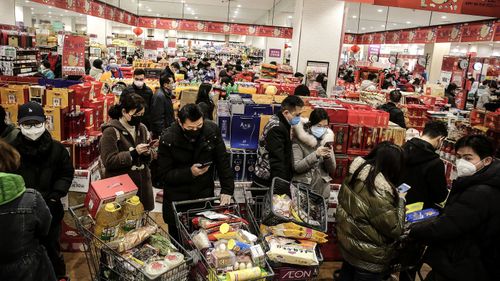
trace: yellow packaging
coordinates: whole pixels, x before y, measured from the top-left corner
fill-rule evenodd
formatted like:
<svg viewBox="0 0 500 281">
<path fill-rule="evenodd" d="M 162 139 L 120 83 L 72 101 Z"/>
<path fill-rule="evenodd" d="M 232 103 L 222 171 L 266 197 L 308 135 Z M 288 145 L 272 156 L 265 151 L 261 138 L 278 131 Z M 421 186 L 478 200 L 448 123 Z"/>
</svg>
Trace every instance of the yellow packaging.
<svg viewBox="0 0 500 281">
<path fill-rule="evenodd" d="M 257 104 L 272 104 L 274 100 L 274 97 L 269 95 L 252 94 L 252 100 Z"/>
<path fill-rule="evenodd" d="M 2 104 L 1 106 L 5 109 L 6 113 L 6 119 L 9 120 L 11 124 L 16 124 L 18 119 L 18 104 Z"/>
<path fill-rule="evenodd" d="M 305 227 L 298 225 L 294 223 L 290 222 L 291 223 L 283 223 L 275 226 L 271 226 L 270 229 L 274 235 L 291 238 L 303 239 L 307 239 L 319 243 L 324 243 L 328 242 L 327 237 L 328 235 L 324 233 Z"/>
<path fill-rule="evenodd" d="M 4 88 L 0 88 L 0 99 L 2 104 L 16 104 L 21 105 L 25 103 L 26 101 L 24 97 L 24 89 L 17 87 L 10 86 L 12 87 Z"/>
<path fill-rule="evenodd" d="M 123 217 L 124 221 L 123 222 L 122 227 L 125 231 L 129 231 L 137 228 L 141 226 L 141 222 L 144 212 L 144 207 L 140 200 L 138 196 L 135 195 L 125 201 L 123 208 Z"/>
<path fill-rule="evenodd" d="M 422 202 L 417 202 L 412 204 L 406 205 L 406 212 L 407 214 L 410 213 L 422 210 L 423 208 L 424 203 Z"/>
<path fill-rule="evenodd" d="M 255 94 L 257 91 L 258 90 L 254 87 L 243 87 L 239 86 L 238 88 L 238 92 L 240 93 L 247 94 Z"/>
<path fill-rule="evenodd" d="M 55 140 L 61 141 L 63 136 L 62 135 L 63 132 L 62 119 L 63 118 L 61 108 L 56 107 L 46 106 L 44 109 L 47 120 L 47 129 Z"/>
<path fill-rule="evenodd" d="M 256 278 L 261 277 L 261 271 L 260 267 L 251 267 L 253 268 L 234 271 L 226 273 L 226 276 L 227 280 L 232 281 L 240 281 L 251 280 Z"/>
<path fill-rule="evenodd" d="M 275 104 L 276 103 L 277 103 L 281 104 L 286 97 L 288 97 L 288 95 L 276 95 L 274 96 L 273 96 Z"/>
<path fill-rule="evenodd" d="M 118 203 L 114 202 L 112 203 L 108 203 L 96 213 L 96 223 L 94 229 L 94 234 L 102 240 L 105 241 L 110 241 L 114 239 L 118 236 L 119 232 L 119 227 L 121 215 L 121 207 Z"/>
<path fill-rule="evenodd" d="M 72 94 L 73 90 L 69 90 L 65 88 L 54 88 L 46 91 L 46 105 L 48 106 L 52 106 L 56 107 L 65 108 L 71 105 L 72 101 L 71 102 L 70 97 Z"/>
</svg>

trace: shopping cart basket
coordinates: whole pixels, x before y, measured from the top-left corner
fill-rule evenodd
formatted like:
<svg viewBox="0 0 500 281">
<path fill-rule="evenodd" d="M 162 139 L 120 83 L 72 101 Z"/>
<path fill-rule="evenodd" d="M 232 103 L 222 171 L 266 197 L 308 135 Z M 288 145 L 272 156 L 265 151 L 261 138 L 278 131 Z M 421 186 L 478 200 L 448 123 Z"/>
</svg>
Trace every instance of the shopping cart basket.
<svg viewBox="0 0 500 281">
<path fill-rule="evenodd" d="M 308 266 L 288 265 L 276 262 L 270 261 L 269 262 L 275 274 L 274 280 L 288 281 L 297 280 L 309 280 L 307 281 L 317 280 L 319 273 L 320 266 L 323 261 L 323 257 L 318 245 L 316 248 L 316 254 L 319 262 L 319 266 Z M 245 208 L 243 213 L 249 222 L 254 234 L 260 235 L 260 225 L 262 222 L 265 200 L 267 193 L 270 189 L 268 188 L 263 188 L 251 187 L 249 188 L 244 188 L 245 200 Z M 267 243 L 265 243 L 266 252 L 269 249 Z"/>
<path fill-rule="evenodd" d="M 219 280 L 216 273 L 216 269 L 211 266 L 206 257 L 202 254 L 201 250 L 196 247 L 192 240 L 191 235 L 196 229 L 192 223 L 192 219 L 199 213 L 205 211 L 228 212 L 243 218 L 241 214 L 239 206 L 237 204 L 233 204 L 222 206 L 215 206 L 215 201 L 219 200 L 219 197 L 212 197 L 193 200 L 181 201 L 173 202 L 173 211 L 176 215 L 176 224 L 179 231 L 179 236 L 182 244 L 191 252 L 194 259 L 195 266 L 193 267 L 191 279 L 189 280 L 202 280 L 215 281 Z M 260 277 L 248 280 L 273 280 L 274 272 L 266 259 L 265 266 L 265 270 L 268 274 L 264 277 Z M 201 204 L 205 206 L 187 210 L 184 212 L 177 211 L 179 206 L 194 205 L 198 205 Z"/>
<path fill-rule="evenodd" d="M 117 252 L 111 248 L 94 234 L 93 230 L 95 222 L 89 214 L 86 208 L 81 204 L 69 208 L 70 213 L 74 219 L 79 233 L 84 239 L 85 253 L 91 277 L 93 281 L 147 281 L 151 280 L 137 265 L 132 263 L 124 258 Z M 156 281 L 167 281 L 188 280 L 189 269 L 192 264 L 192 259 L 186 250 L 165 231 L 162 227 L 158 226 L 158 232 L 163 236 L 170 238 L 171 243 L 177 248 L 180 253 L 184 255 L 184 261 L 180 264 L 154 279 Z M 153 225 L 157 225 L 149 214 L 145 214 L 142 220 L 142 226 Z"/>
</svg>

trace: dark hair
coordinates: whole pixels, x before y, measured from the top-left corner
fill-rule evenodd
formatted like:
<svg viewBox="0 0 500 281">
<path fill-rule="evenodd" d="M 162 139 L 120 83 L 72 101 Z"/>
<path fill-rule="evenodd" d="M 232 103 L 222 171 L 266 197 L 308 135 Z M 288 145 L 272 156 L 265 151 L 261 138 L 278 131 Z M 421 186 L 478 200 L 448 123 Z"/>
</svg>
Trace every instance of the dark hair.
<svg viewBox="0 0 500 281">
<path fill-rule="evenodd" d="M 300 84 L 295 88 L 294 93 L 295 96 L 310 96 L 310 92 L 309 88 L 305 85 L 304 84 Z"/>
<path fill-rule="evenodd" d="M 110 57 L 108 60 L 108 62 L 112 60 L 118 61 L 117 60 L 115 57 Z"/>
<path fill-rule="evenodd" d="M 369 173 L 364 183 L 370 193 L 374 195 L 377 187 L 375 180 L 378 174 L 381 173 L 393 189 L 394 193 L 397 194 L 397 191 L 395 187 L 395 184 L 399 183 L 405 161 L 405 156 L 402 148 L 394 144 L 387 141 L 385 141 L 378 144 L 368 155 L 363 158 L 366 162 L 361 165 L 353 174 L 349 183 L 352 187 L 358 179 L 358 175 L 366 165 L 371 165 Z M 399 202 L 399 196 L 395 195 L 395 201 Z"/>
<path fill-rule="evenodd" d="M 7 115 L 5 110 L 2 106 L 1 104 L 0 107 L 0 131 L 2 131 L 4 126 L 6 126 L 5 121 L 6 115 Z"/>
<path fill-rule="evenodd" d="M 315 108 L 311 113 L 309 119 L 309 123 L 308 121 L 309 126 L 313 126 L 317 124 L 323 120 L 327 120 L 328 124 L 330 122 L 328 114 L 325 109 L 321 108 Z"/>
<path fill-rule="evenodd" d="M 233 79 L 229 76 L 223 76 L 221 79 L 221 84 L 224 83 L 227 85 L 231 84 L 232 86 L 234 83 Z"/>
<path fill-rule="evenodd" d="M 136 69 L 135 69 L 133 73 L 133 76 L 144 75 L 146 74 L 144 69 L 140 68 Z"/>
<path fill-rule="evenodd" d="M 195 103 L 197 104 L 202 102 L 206 102 L 208 104 L 213 103 L 209 96 L 210 92 L 212 89 L 212 85 L 209 83 L 202 83 L 199 87 L 199 88 L 196 101 Z"/>
<path fill-rule="evenodd" d="M 454 91 L 459 87 L 454 83 L 450 83 L 445 90 L 446 93 L 454 95 L 453 92 Z"/>
<path fill-rule="evenodd" d="M 390 92 L 390 101 L 395 103 L 399 103 L 401 99 L 402 95 L 400 91 L 398 90 L 394 90 Z"/>
<path fill-rule="evenodd" d="M 235 67 L 235 70 L 239 72 L 240 72 L 244 69 L 243 68 L 241 64 L 237 64 Z"/>
<path fill-rule="evenodd" d="M 12 146 L 6 142 L 1 139 L 0 140 L 0 172 L 4 172 L 8 173 L 16 171 L 19 167 L 20 163 L 20 157 L 21 159 L 19 152 Z"/>
<path fill-rule="evenodd" d="M 367 77 L 367 80 L 371 80 L 369 81 L 376 79 L 378 76 L 374 73 L 369 73 Z"/>
<path fill-rule="evenodd" d="M 491 80 L 489 84 L 490 89 L 491 88 L 494 88 L 495 90 L 499 88 L 498 87 L 497 81 L 493 80 Z"/>
<path fill-rule="evenodd" d="M 412 84 L 413 85 L 420 85 L 421 82 L 419 78 L 415 78 Z"/>
<path fill-rule="evenodd" d="M 275 61 L 271 61 L 270 64 L 276 66 L 277 64 L 277 62 Z"/>
<path fill-rule="evenodd" d="M 490 81 L 491 80 L 484 80 L 482 83 L 482 85 L 486 86 L 489 85 Z"/>
<path fill-rule="evenodd" d="M 180 66 L 178 62 L 173 62 L 170 66 L 173 68 L 180 69 Z"/>
<path fill-rule="evenodd" d="M 448 130 L 447 125 L 445 122 L 434 120 L 436 121 L 430 121 L 426 123 L 424 128 L 423 130 L 423 134 L 432 138 L 441 137 L 447 137 L 448 135 Z"/>
<path fill-rule="evenodd" d="M 318 74 L 315 80 L 316 82 L 323 83 L 326 76 L 324 73 L 319 73 L 321 74 Z"/>
<path fill-rule="evenodd" d="M 304 77 L 304 74 L 300 73 L 301 72 L 297 72 L 294 74 L 294 78 L 295 77 L 297 78 Z"/>
<path fill-rule="evenodd" d="M 457 151 L 461 148 L 465 147 L 469 147 L 482 159 L 489 157 L 493 157 L 495 153 L 495 147 L 493 142 L 487 137 L 483 135 L 469 135 L 461 138 L 456 142 L 455 147 L 455 151 Z"/>
<path fill-rule="evenodd" d="M 171 82 L 171 79 L 173 82 L 174 78 L 173 79 L 172 75 L 167 74 L 164 74 L 162 75 L 161 75 L 159 79 L 160 87 L 163 87 L 163 85 Z"/>
<path fill-rule="evenodd" d="M 121 96 L 120 99 L 120 103 L 112 106 L 110 108 L 108 111 L 108 115 L 113 119 L 118 119 L 123 116 L 122 110 L 123 108 L 127 112 L 132 111 L 130 110 L 136 109 L 136 111 L 141 111 L 145 106 L 145 102 L 143 98 L 139 95 L 134 93 L 129 93 L 131 94 L 126 94 Z"/>
<path fill-rule="evenodd" d="M 101 69 L 102 71 L 102 64 L 103 64 L 102 60 L 98 59 L 95 59 L 92 64 L 93 66 L 94 67 L 98 69 Z"/>
<path fill-rule="evenodd" d="M 51 65 L 49 61 L 48 60 L 44 60 L 43 59 L 42 64 L 45 68 L 50 69 Z"/>
<path fill-rule="evenodd" d="M 282 112 L 286 110 L 291 111 L 293 111 L 297 108 L 295 107 L 302 107 L 304 106 L 304 102 L 303 101 L 300 97 L 296 96 L 288 96 L 282 101 L 281 106 L 281 110 Z"/>
<path fill-rule="evenodd" d="M 195 104 L 187 104 L 184 106 L 179 110 L 178 117 L 181 122 L 181 123 L 185 123 L 188 118 L 191 121 L 196 121 L 203 117 L 203 114 L 200 108 Z"/>
</svg>

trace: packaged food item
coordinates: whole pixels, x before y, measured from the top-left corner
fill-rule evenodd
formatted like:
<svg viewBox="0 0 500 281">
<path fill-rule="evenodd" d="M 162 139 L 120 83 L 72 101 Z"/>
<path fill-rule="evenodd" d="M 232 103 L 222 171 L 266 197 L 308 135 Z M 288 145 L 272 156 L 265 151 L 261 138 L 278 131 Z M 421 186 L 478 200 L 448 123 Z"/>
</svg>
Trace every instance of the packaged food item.
<svg viewBox="0 0 500 281">
<path fill-rule="evenodd" d="M 316 243 L 311 241 L 303 240 L 299 240 L 280 237 L 274 236 L 269 236 L 265 238 L 269 245 L 270 250 L 266 253 L 269 258 L 274 261 L 279 262 L 298 265 L 309 266 L 314 266 L 319 264 L 315 251 Z"/>
<path fill-rule="evenodd" d="M 237 239 L 240 241 L 245 242 L 249 244 L 252 244 L 256 242 L 258 238 L 257 236 L 243 229 L 239 229 L 237 232 Z"/>
<path fill-rule="evenodd" d="M 196 247 L 201 250 L 209 248 L 211 245 L 210 241 L 207 234 L 205 230 L 201 230 L 193 232 L 192 236 L 192 240 Z"/>
<path fill-rule="evenodd" d="M 273 209 L 275 213 L 281 216 L 286 217 L 290 217 L 290 206 L 291 200 L 289 196 L 285 194 L 283 195 L 279 195 L 275 194 L 272 199 Z"/>
<path fill-rule="evenodd" d="M 140 200 L 138 196 L 135 195 L 125 201 L 123 205 L 123 220 L 122 227 L 125 231 L 129 231 L 137 228 L 141 226 L 142 219 L 144 212 L 144 207 Z"/>
<path fill-rule="evenodd" d="M 144 271 L 146 273 L 147 277 L 153 280 L 169 270 L 170 268 L 168 264 L 163 260 L 155 260 L 148 262 L 145 264 Z"/>
<path fill-rule="evenodd" d="M 163 236 L 159 234 L 153 234 L 149 239 L 149 244 L 158 249 L 160 254 L 163 256 L 165 256 L 171 253 L 171 252 L 178 251 L 178 250 L 171 242 L 168 238 Z"/>
<path fill-rule="evenodd" d="M 213 220 L 226 220 L 230 218 L 226 215 L 212 211 L 203 211 L 205 212 L 201 212 L 195 215 L 199 216 L 203 216 L 208 219 Z"/>
<path fill-rule="evenodd" d="M 237 232 L 232 232 L 222 233 L 219 231 L 208 235 L 208 237 L 210 241 L 214 241 L 222 239 L 227 239 L 225 240 L 232 239 L 237 239 Z"/>
<path fill-rule="evenodd" d="M 235 254 L 228 250 L 227 249 L 225 244 L 221 244 L 220 246 L 214 249 L 211 254 L 212 256 L 212 260 L 214 265 L 217 269 L 226 268 L 234 264 L 235 262 Z"/>
<path fill-rule="evenodd" d="M 152 258 L 157 256 L 159 252 L 158 249 L 155 248 L 148 244 L 145 244 L 141 247 L 136 249 L 132 252 L 132 256 L 138 260 L 142 261 L 144 263 Z"/>
<path fill-rule="evenodd" d="M 265 264 L 265 254 L 260 244 L 256 245 L 254 245 L 250 247 L 250 251 L 252 260 L 255 265 L 262 266 Z"/>
<path fill-rule="evenodd" d="M 247 268 L 239 270 L 226 273 L 226 276 L 227 280 L 232 281 L 241 281 L 254 279 L 260 277 L 261 277 L 262 273 L 260 267 L 250 267 L 252 268 Z"/>
<path fill-rule="evenodd" d="M 272 233 L 278 236 L 292 238 L 305 239 L 313 241 L 317 243 L 325 243 L 329 241 L 327 239 L 328 235 L 322 232 L 298 225 L 292 222 L 284 223 L 269 227 Z"/>
<path fill-rule="evenodd" d="M 406 213 L 406 218 L 407 222 L 413 223 L 425 220 L 430 218 L 435 217 L 439 215 L 439 211 L 435 209 L 431 208 L 430 208 L 414 212 L 407 214 Z"/>
<path fill-rule="evenodd" d="M 100 209 L 97 213 L 96 218 L 96 224 L 94 228 L 94 234 L 102 240 L 105 241 L 111 241 L 117 237 L 119 233 L 119 229 L 120 219 L 122 215 L 120 211 L 121 209 L 120 204 L 115 202 L 111 203 L 107 203 L 104 208 Z"/>
<path fill-rule="evenodd" d="M 108 245 L 109 247 L 118 251 L 118 252 L 122 252 L 130 249 L 140 244 L 150 237 L 153 234 L 157 231 L 157 225 L 147 225 L 149 226 L 144 226 L 127 233 L 121 238 L 114 241 L 109 242 Z"/>
<path fill-rule="evenodd" d="M 184 260 L 184 255 L 178 252 L 173 252 L 165 256 L 165 261 L 170 268 L 173 268 L 177 266 L 183 262 Z"/>
</svg>

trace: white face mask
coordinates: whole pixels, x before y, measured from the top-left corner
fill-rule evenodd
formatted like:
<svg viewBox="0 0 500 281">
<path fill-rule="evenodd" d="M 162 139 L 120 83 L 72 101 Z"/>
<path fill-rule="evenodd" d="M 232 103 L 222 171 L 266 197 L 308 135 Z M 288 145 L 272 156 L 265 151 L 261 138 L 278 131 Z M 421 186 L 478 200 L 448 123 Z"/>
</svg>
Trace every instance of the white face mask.
<svg viewBox="0 0 500 281">
<path fill-rule="evenodd" d="M 139 87 L 137 88 L 142 88 L 144 84 L 144 81 L 139 81 L 135 80 L 134 82 L 135 86 Z"/>
<path fill-rule="evenodd" d="M 45 125 L 39 128 L 34 127 L 34 126 L 29 129 L 26 129 L 22 127 L 24 126 L 20 126 L 21 132 L 25 137 L 33 141 L 35 141 L 41 137 L 45 131 Z"/>
<path fill-rule="evenodd" d="M 472 163 L 463 159 L 459 159 L 456 161 L 457 175 L 459 177 L 464 177 L 474 175 L 477 171 L 476 165 L 475 165 Z M 481 159 L 480 163 L 482 161 Z"/>
</svg>

